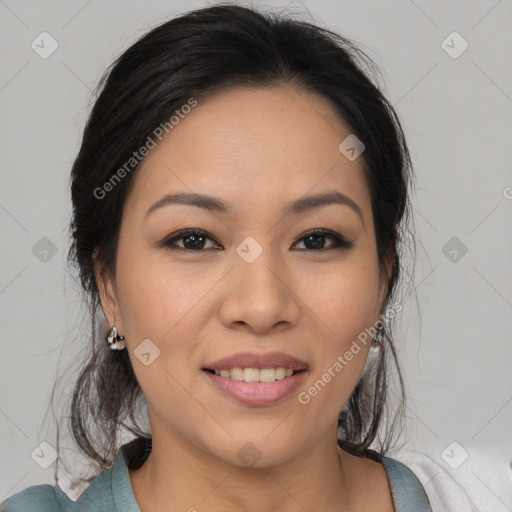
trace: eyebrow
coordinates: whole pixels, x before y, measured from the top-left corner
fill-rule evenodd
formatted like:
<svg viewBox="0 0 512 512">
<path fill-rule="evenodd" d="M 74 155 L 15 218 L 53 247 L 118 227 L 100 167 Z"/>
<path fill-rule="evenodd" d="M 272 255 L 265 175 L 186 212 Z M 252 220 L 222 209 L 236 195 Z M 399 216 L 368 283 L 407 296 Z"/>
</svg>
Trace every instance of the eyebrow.
<svg viewBox="0 0 512 512">
<path fill-rule="evenodd" d="M 189 205 L 205 209 L 214 212 L 229 214 L 233 212 L 233 207 L 228 203 L 223 202 L 220 198 L 198 193 L 178 192 L 167 194 L 150 206 L 146 212 L 144 218 L 145 219 L 154 211 L 165 206 L 177 204 Z M 347 196 L 337 191 L 333 191 L 314 195 L 310 195 L 288 203 L 285 206 L 285 215 L 294 215 L 304 213 L 328 205 L 335 204 L 346 205 L 353 209 L 358 214 L 364 226 L 364 221 L 362 211 L 356 202 Z"/>
</svg>

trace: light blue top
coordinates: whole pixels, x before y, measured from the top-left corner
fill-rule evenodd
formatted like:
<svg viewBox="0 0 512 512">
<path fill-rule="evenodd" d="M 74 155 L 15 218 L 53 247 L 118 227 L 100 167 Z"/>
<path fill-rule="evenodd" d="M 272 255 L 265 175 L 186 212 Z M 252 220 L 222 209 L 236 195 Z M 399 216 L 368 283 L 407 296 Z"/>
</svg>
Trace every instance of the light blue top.
<svg viewBox="0 0 512 512">
<path fill-rule="evenodd" d="M 128 462 L 137 457 L 139 467 L 149 452 L 150 440 L 138 438 L 122 446 L 119 450 L 112 467 L 102 470 L 89 484 L 76 501 L 72 501 L 61 489 L 58 485 L 53 486 L 46 484 L 31 486 L 7 498 L 0 506 L 0 512 L 141 512 L 135 498 L 129 477 Z M 432 512 L 426 493 L 421 483 L 409 468 L 395 459 L 379 456 L 387 474 L 394 502 L 395 512 Z"/>
</svg>

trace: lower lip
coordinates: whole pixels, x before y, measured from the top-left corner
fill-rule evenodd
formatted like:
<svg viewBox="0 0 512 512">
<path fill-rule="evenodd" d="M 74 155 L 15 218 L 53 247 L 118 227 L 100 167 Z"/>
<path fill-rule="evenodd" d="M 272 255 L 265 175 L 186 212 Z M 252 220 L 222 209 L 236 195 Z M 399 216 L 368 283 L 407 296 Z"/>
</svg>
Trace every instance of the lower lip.
<svg viewBox="0 0 512 512">
<path fill-rule="evenodd" d="M 203 370 L 205 374 L 216 387 L 218 389 L 240 402 L 246 404 L 251 405 L 262 406 L 276 403 L 293 393 L 299 386 L 305 377 L 307 371 L 303 370 L 283 379 L 267 383 L 238 381 L 230 378 L 222 377 L 210 372 Z"/>
</svg>

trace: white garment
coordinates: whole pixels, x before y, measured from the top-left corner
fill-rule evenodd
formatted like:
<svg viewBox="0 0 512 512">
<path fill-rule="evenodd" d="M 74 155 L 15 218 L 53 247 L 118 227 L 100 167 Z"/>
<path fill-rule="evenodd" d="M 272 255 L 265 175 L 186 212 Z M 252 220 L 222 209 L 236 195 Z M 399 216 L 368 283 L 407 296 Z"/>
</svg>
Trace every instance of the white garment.
<svg viewBox="0 0 512 512">
<path fill-rule="evenodd" d="M 471 500 L 467 493 L 443 467 L 427 455 L 417 451 L 407 450 L 401 450 L 391 456 L 406 465 L 417 477 L 424 487 L 430 502 L 433 512 L 494 512 L 489 510 L 480 510 Z"/>
</svg>

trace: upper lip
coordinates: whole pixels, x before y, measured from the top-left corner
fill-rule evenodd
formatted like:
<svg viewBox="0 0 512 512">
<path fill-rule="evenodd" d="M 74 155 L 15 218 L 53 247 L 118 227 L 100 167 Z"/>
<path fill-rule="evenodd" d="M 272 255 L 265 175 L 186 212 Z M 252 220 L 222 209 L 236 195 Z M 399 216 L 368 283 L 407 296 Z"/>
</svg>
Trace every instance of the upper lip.
<svg viewBox="0 0 512 512">
<path fill-rule="evenodd" d="M 218 370 L 236 368 L 254 368 L 258 369 L 283 367 L 292 369 L 297 371 L 309 368 L 307 363 L 283 352 L 275 352 L 260 354 L 252 352 L 243 352 L 222 358 L 204 366 L 203 369 Z"/>
</svg>

